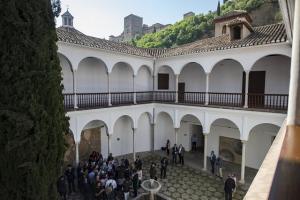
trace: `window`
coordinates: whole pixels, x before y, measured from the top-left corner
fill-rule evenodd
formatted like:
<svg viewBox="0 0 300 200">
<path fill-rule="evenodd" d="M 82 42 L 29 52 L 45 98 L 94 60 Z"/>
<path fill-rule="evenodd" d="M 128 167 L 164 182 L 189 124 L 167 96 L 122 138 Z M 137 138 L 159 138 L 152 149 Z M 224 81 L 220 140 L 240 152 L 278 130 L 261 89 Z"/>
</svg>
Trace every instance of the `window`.
<svg viewBox="0 0 300 200">
<path fill-rule="evenodd" d="M 223 35 L 226 34 L 226 25 L 224 25 L 222 29 L 222 33 Z"/>
<path fill-rule="evenodd" d="M 241 39 L 241 27 L 240 26 L 237 26 L 233 27 L 233 38 L 234 40 L 238 40 Z"/>
<path fill-rule="evenodd" d="M 159 72 L 158 77 L 158 90 L 168 90 L 169 88 L 169 74 L 160 74 Z"/>
</svg>

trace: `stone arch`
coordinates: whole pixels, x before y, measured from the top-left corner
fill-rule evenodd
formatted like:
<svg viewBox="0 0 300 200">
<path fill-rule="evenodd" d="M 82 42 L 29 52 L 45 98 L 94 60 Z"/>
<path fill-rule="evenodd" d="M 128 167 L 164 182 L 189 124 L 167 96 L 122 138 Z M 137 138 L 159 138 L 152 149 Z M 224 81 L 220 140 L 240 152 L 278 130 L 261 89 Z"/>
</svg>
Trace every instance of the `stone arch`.
<svg viewBox="0 0 300 200">
<path fill-rule="evenodd" d="M 60 65 L 62 69 L 62 83 L 64 86 L 63 92 L 66 93 L 73 93 L 74 91 L 74 79 L 73 68 L 72 64 L 68 58 L 63 54 L 62 53 L 58 53 L 58 56 L 60 61 Z"/>
<path fill-rule="evenodd" d="M 147 112 L 145 112 L 140 114 L 137 120 L 137 128 L 135 134 L 135 146 L 136 152 L 143 152 L 150 151 L 152 148 L 152 134 L 151 127 L 152 117 L 151 113 Z"/>
<path fill-rule="evenodd" d="M 192 139 L 196 141 L 196 146 L 202 153 L 204 150 L 204 140 L 203 129 L 203 125 L 200 120 L 196 115 L 190 114 L 186 114 L 181 117 L 179 122 L 180 124 L 177 137 L 178 139 L 178 144 L 182 144 L 187 151 L 190 151 L 192 148 Z M 197 149 L 192 149 L 195 150 Z"/>
<path fill-rule="evenodd" d="M 159 114 L 164 113 L 170 117 L 172 121 L 172 124 L 175 128 L 175 120 L 172 113 L 168 111 L 158 111 L 160 112 L 156 113 L 155 117 L 154 120 L 155 118 L 154 123 L 157 123 L 157 119 L 159 115 Z"/>
<path fill-rule="evenodd" d="M 182 68 L 179 75 L 179 82 L 184 83 L 185 83 L 185 91 L 188 92 L 205 92 L 206 86 L 206 74 L 204 69 L 202 65 L 196 62 L 190 62 L 186 64 L 182 67 Z"/>
<path fill-rule="evenodd" d="M 288 56 L 280 54 L 269 54 L 261 57 L 257 59 L 251 67 L 250 74 L 258 71 L 263 72 L 265 72 L 265 94 L 288 94 L 289 90 L 290 70 L 291 63 L 291 59 L 290 56 Z"/>
<path fill-rule="evenodd" d="M 88 159 L 90 154 L 94 151 L 104 154 L 106 154 L 108 149 L 107 144 L 107 127 L 104 121 L 100 120 L 92 120 L 85 124 L 80 134 L 81 140 L 80 138 L 79 149 L 79 158 L 82 160 L 86 160 Z"/>
<path fill-rule="evenodd" d="M 218 120 L 222 120 L 222 119 L 230 122 L 236 126 L 239 132 L 240 137 L 242 134 L 242 125 L 241 127 L 242 121 L 236 118 L 232 117 L 233 118 L 222 116 L 215 116 L 211 118 L 210 117 L 210 121 L 209 119 L 207 125 L 207 129 L 210 133 L 211 129 L 211 126 Z"/>
<path fill-rule="evenodd" d="M 238 164 L 240 164 L 242 159 L 242 143 L 240 139 L 241 135 L 240 128 L 239 130 L 238 124 L 237 124 L 232 120 L 225 118 L 216 118 L 212 123 L 210 127 L 210 135 L 209 133 L 207 137 L 208 143 L 208 155 L 211 151 L 215 151 L 216 155 L 220 155 L 224 160 L 232 162 Z"/>
<path fill-rule="evenodd" d="M 133 136 L 134 120 L 128 115 L 122 115 L 116 119 L 113 125 L 113 133 L 111 138 L 111 142 L 112 148 L 111 150 L 112 154 L 118 156 L 127 154 L 132 153 L 133 147 Z"/>
<path fill-rule="evenodd" d="M 175 142 L 175 134 L 174 121 L 170 114 L 166 112 L 162 111 L 156 115 L 156 125 L 154 139 L 154 146 L 155 150 L 157 150 L 166 145 L 167 140 L 170 140 L 171 147 Z"/>
<path fill-rule="evenodd" d="M 118 62 L 114 64 L 112 69 L 110 73 L 110 84 L 111 92 L 132 92 L 133 90 L 133 82 L 134 70 L 132 66 L 129 63 L 125 62 Z"/>
<path fill-rule="evenodd" d="M 153 82 L 152 71 L 150 67 L 146 65 L 141 65 L 143 66 L 140 66 L 135 77 L 135 91 L 139 92 L 144 91 L 152 91 L 153 87 Z"/>
<path fill-rule="evenodd" d="M 77 72 L 76 70 L 77 88 L 77 92 L 80 93 L 100 93 L 107 92 L 108 86 L 108 78 L 107 73 L 108 69 L 106 64 L 102 59 L 95 57 L 85 57 L 79 62 Z"/>
<path fill-rule="evenodd" d="M 272 143 L 281 127 L 272 123 L 261 123 L 256 125 L 250 130 L 249 137 L 247 142 L 246 157 L 246 166 L 248 166 L 252 168 L 259 169 L 264 159 L 272 144 Z"/>
<path fill-rule="evenodd" d="M 243 74 L 244 70 L 243 66 L 239 61 L 232 59 L 224 59 L 222 60 L 217 62 L 213 67 L 210 73 L 209 85 L 210 92 L 232 93 L 242 93 L 243 85 Z"/>
</svg>

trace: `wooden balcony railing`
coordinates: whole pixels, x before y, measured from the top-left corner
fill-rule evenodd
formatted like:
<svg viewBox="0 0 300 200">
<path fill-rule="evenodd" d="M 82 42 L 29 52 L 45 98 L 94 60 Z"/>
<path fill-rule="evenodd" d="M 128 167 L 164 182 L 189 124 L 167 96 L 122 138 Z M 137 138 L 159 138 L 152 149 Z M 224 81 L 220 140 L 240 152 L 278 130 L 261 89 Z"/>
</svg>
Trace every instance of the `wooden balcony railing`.
<svg viewBox="0 0 300 200">
<path fill-rule="evenodd" d="M 153 92 L 151 91 L 148 91 L 144 92 L 136 92 L 136 102 L 139 103 L 148 103 L 153 101 Z"/>
<path fill-rule="evenodd" d="M 129 105 L 134 104 L 134 95 L 136 95 L 136 103 L 149 103 L 153 102 L 164 103 L 175 103 L 176 99 L 176 92 L 172 91 L 147 91 L 143 92 L 117 92 L 111 93 L 111 103 L 113 106 L 124 105 Z M 248 94 L 248 107 L 254 109 L 277 110 L 287 110 L 288 102 L 288 95 L 280 94 Z M 81 109 L 100 108 L 109 106 L 109 93 L 76 93 L 77 107 Z M 209 99 L 208 105 L 217 106 L 243 107 L 245 100 L 245 95 L 241 93 L 218 93 L 212 92 L 208 94 Z M 205 105 L 206 93 L 204 92 L 178 92 L 178 103 L 182 104 L 193 105 Z M 66 110 L 74 109 L 75 103 L 74 94 L 64 94 L 64 105 Z"/>
<path fill-rule="evenodd" d="M 210 92 L 209 95 L 209 105 L 225 106 L 238 107 L 242 107 L 243 105 L 243 96 L 245 96 L 241 93 L 220 93 Z"/>
<path fill-rule="evenodd" d="M 115 93 L 111 93 L 111 104 L 114 105 L 124 105 L 133 104 L 134 102 L 134 92 L 117 92 Z"/>
<path fill-rule="evenodd" d="M 65 110 L 69 110 L 74 108 L 74 94 L 70 93 L 65 94 L 63 95 L 64 97 L 64 106 Z"/>
<path fill-rule="evenodd" d="M 264 109 L 281 110 L 287 110 L 288 104 L 288 95 L 280 94 L 248 94 L 248 104 L 249 108 L 260 108 Z"/>
<path fill-rule="evenodd" d="M 183 104 L 187 104 L 204 105 L 205 103 L 205 97 L 206 93 L 204 92 L 179 92 L 178 95 L 178 102 Z"/>
<path fill-rule="evenodd" d="M 151 99 L 155 102 L 160 102 L 175 103 L 176 97 L 176 92 L 174 91 L 153 91 L 153 99 Z"/>
<path fill-rule="evenodd" d="M 92 108 L 96 108 L 107 107 L 108 105 L 108 93 L 78 93 L 77 96 L 77 106 L 80 108 L 88 108 L 86 109 Z"/>
</svg>

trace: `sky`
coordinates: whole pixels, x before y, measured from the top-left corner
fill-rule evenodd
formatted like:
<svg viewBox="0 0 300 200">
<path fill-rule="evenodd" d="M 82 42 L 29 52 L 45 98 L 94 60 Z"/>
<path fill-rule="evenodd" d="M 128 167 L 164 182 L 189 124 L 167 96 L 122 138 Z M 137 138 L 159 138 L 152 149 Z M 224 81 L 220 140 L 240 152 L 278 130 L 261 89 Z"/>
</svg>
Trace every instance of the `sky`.
<svg viewBox="0 0 300 200">
<path fill-rule="evenodd" d="M 143 17 L 144 24 L 151 25 L 155 23 L 168 24 L 172 24 L 182 19 L 183 18 L 183 14 L 191 11 L 197 14 L 202 13 L 206 13 L 210 10 L 216 10 L 217 6 L 218 0 L 61 0 L 62 14 L 69 8 L 69 12 L 74 16 L 74 27 L 85 34 L 88 35 L 100 38 L 104 38 L 108 39 L 110 35 L 119 35 L 123 30 L 124 17 L 130 14 L 134 14 Z M 57 20 L 57 26 L 61 26 L 61 16 Z"/>
</svg>

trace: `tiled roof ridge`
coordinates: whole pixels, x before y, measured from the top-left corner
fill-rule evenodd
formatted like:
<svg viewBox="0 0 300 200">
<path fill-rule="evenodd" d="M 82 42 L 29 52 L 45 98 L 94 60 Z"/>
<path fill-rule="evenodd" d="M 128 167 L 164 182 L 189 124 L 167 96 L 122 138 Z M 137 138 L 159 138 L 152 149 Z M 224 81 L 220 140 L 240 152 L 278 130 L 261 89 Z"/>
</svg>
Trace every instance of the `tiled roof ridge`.
<svg viewBox="0 0 300 200">
<path fill-rule="evenodd" d="M 229 35 L 224 35 L 216 37 L 213 37 L 202 39 L 175 47 L 169 48 L 146 48 L 136 47 L 129 44 L 110 41 L 108 40 L 86 35 L 74 28 L 65 27 L 61 27 L 57 28 L 58 32 L 58 38 L 60 41 L 82 45 L 101 49 L 111 51 L 129 54 L 139 56 L 152 58 L 157 57 L 166 57 L 179 55 L 183 55 L 208 51 L 222 50 L 227 49 L 266 44 L 273 43 L 285 42 L 286 40 L 285 28 L 283 23 L 275 23 L 266 25 L 253 27 L 254 32 L 247 37 L 243 39 L 235 41 L 230 41 Z M 67 33 L 70 32 L 69 36 Z"/>
</svg>

